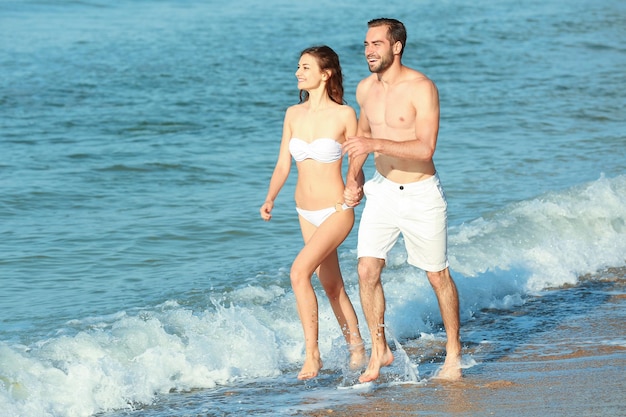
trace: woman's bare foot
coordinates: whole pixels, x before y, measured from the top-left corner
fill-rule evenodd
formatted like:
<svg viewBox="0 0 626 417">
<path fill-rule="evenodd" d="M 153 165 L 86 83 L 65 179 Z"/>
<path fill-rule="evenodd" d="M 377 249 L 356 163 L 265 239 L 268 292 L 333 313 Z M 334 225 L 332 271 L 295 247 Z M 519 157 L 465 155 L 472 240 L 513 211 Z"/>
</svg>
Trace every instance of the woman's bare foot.
<svg viewBox="0 0 626 417">
<path fill-rule="evenodd" d="M 366 365 L 367 361 L 367 356 L 363 342 L 356 344 L 348 345 L 348 350 L 350 354 L 350 359 L 349 364 L 350 370 L 354 371 L 360 369 Z"/>
<path fill-rule="evenodd" d="M 382 355 L 378 356 L 372 354 L 367 368 L 363 374 L 359 378 L 359 382 L 363 383 L 368 382 L 374 381 L 379 377 L 380 373 L 380 368 L 388 366 L 393 362 L 394 358 L 393 354 L 390 349 L 388 345 L 386 345 Z"/>
<path fill-rule="evenodd" d="M 324 366 L 320 358 L 311 357 L 307 357 L 300 372 L 297 377 L 300 380 L 308 380 L 317 377 L 321 368 Z"/>
</svg>

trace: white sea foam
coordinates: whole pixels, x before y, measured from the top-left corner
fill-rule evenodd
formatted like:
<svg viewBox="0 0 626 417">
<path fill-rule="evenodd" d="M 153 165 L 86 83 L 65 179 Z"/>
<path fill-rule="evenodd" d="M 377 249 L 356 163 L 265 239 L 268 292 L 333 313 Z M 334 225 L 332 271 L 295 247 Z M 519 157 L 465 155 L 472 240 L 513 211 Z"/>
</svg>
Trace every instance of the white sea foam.
<svg viewBox="0 0 626 417">
<path fill-rule="evenodd" d="M 534 199 L 517 203 L 488 217 L 478 219 L 451 230 L 450 238 L 451 268 L 467 277 L 477 277 L 483 279 L 486 275 L 495 281 L 499 275 L 506 281 L 514 280 L 522 291 L 540 291 L 547 288 L 575 284 L 581 275 L 592 273 L 607 267 L 624 265 L 626 250 L 626 175 L 610 179 L 602 177 L 596 181 L 558 192 L 552 192 Z"/>
<path fill-rule="evenodd" d="M 153 402 L 157 395 L 176 390 L 186 391 L 197 388 L 210 388 L 263 378 L 270 378 L 297 370 L 302 359 L 303 347 L 301 329 L 292 293 L 277 286 L 262 287 L 249 284 L 223 295 L 199 312 L 172 301 L 151 308 L 71 321 L 59 335 L 27 346 L 0 343 L 0 408 L 8 416 L 86 416 L 105 410 L 122 409 Z M 626 251 L 626 175 L 611 179 L 601 178 L 594 182 L 515 204 L 506 209 L 451 230 L 451 267 L 460 292 L 463 321 L 482 308 L 510 309 L 523 304 L 525 295 L 546 289 L 576 283 L 579 276 L 610 266 L 623 265 Z M 383 273 L 388 308 L 387 325 L 397 339 L 431 335 L 440 331 L 438 304 L 423 272 L 406 265 L 402 245 L 394 247 L 389 266 Z M 320 295 L 320 347 L 327 369 L 341 369 L 345 356 L 339 329 L 326 299 Z M 343 256 L 348 290 L 363 323 L 354 268 L 356 260 Z"/>
</svg>

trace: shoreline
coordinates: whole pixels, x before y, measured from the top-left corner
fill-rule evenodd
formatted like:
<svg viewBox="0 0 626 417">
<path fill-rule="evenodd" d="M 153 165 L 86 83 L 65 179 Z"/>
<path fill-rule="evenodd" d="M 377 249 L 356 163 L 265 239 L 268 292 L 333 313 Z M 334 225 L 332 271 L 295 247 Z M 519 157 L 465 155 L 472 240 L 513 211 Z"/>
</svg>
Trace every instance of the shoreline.
<svg viewBox="0 0 626 417">
<path fill-rule="evenodd" d="M 583 416 L 604 417 L 624 415 L 626 407 L 626 379 L 623 374 L 626 364 L 626 279 L 625 268 L 603 271 L 601 280 L 608 284 L 603 302 L 590 307 L 584 303 L 579 307 L 588 309 L 543 331 L 530 335 L 505 354 L 496 357 L 476 358 L 479 363 L 465 371 L 463 379 L 457 382 L 449 382 L 429 380 L 422 384 L 379 387 L 363 395 L 359 403 L 323 409 L 305 414 L 312 417 L 357 415 L 362 417 L 377 416 L 393 417 L 402 416 L 495 416 L 518 417 L 555 416 Z M 480 355 L 470 352 L 471 356 Z"/>
</svg>

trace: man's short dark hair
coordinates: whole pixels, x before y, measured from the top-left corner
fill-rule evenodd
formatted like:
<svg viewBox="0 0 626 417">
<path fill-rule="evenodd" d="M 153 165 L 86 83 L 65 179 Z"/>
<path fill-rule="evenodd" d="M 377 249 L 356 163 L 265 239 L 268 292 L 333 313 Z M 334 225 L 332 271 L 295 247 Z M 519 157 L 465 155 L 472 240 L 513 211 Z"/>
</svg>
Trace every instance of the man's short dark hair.
<svg viewBox="0 0 626 417">
<path fill-rule="evenodd" d="M 373 27 L 386 26 L 388 27 L 388 37 L 392 45 L 399 41 L 401 43 L 402 47 L 400 54 L 402 57 L 406 43 L 407 36 L 406 29 L 403 23 L 396 19 L 390 18 L 377 18 L 369 21 L 368 26 L 369 28 Z"/>
</svg>

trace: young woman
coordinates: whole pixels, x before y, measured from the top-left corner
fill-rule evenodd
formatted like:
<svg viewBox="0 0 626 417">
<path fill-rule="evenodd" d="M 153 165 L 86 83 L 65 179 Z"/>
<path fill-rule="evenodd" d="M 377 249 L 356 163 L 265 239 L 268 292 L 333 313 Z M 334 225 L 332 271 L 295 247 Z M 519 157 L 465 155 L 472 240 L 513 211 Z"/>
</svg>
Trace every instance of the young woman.
<svg viewBox="0 0 626 417">
<path fill-rule="evenodd" d="M 356 133 L 357 121 L 354 109 L 344 104 L 341 66 L 337 55 L 329 46 L 318 46 L 305 49 L 301 53 L 296 74 L 300 96 L 300 103 L 289 107 L 285 113 L 281 146 L 266 198 L 260 210 L 262 219 L 269 221 L 276 197 L 285 183 L 290 171 L 292 158 L 296 161 L 298 176 L 295 194 L 295 201 L 305 245 L 292 263 L 290 276 L 299 315 L 304 330 L 306 357 L 297 379 L 310 379 L 317 376 L 322 366 L 318 344 L 318 303 L 311 281 L 314 271 L 319 278 L 345 337 L 350 353 L 350 364 L 353 369 L 365 364 L 365 352 L 354 308 L 345 290 L 337 255 L 337 248 L 349 234 L 354 224 L 354 209 L 343 202 L 344 182 L 342 176 L 342 153 L 341 144 Z"/>
</svg>

